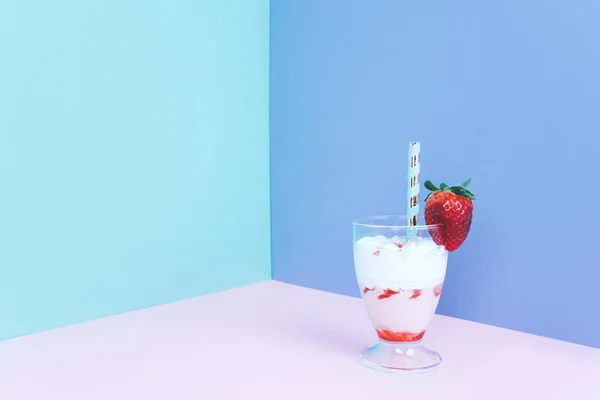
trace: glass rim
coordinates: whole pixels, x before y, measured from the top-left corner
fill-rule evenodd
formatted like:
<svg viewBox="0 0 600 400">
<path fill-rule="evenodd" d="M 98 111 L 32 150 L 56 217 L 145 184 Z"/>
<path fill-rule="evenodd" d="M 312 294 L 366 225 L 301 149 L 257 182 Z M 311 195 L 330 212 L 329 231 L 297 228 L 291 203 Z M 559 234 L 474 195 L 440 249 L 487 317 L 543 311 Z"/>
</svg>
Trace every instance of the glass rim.
<svg viewBox="0 0 600 400">
<path fill-rule="evenodd" d="M 419 230 L 424 230 L 432 228 L 438 229 L 442 227 L 442 224 L 426 224 L 411 226 L 407 224 L 408 220 L 407 216 L 403 215 L 388 214 L 386 215 L 380 215 L 366 216 L 355 218 L 352 222 L 353 226 L 357 226 L 375 228 L 404 228 L 408 229 L 409 228 Z M 402 220 L 407 223 L 401 225 L 397 224 L 387 224 L 383 223 L 381 224 L 377 224 L 376 221 L 380 220 L 382 221 L 389 220 L 391 219 Z M 418 220 L 420 220 L 424 217 L 418 215 Z"/>
</svg>

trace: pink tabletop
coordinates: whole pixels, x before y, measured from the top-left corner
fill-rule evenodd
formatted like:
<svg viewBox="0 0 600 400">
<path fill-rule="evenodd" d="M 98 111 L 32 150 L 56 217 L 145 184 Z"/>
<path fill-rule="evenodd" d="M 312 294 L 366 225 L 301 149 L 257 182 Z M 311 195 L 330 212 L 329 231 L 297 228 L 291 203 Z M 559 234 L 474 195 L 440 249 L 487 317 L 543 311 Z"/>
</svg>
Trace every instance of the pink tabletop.
<svg viewBox="0 0 600 400">
<path fill-rule="evenodd" d="M 331 399 L 558 399 L 600 400 L 600 350 L 447 317 L 436 316 L 424 340 L 426 344 L 440 352 L 444 360 L 440 369 L 425 375 L 392 375 L 374 371 L 362 366 L 358 360 L 358 350 L 376 340 L 360 300 L 271 281 L 179 302 L 133 312 L 0 342 L 0 399 L 62 399 L 90 400 L 95 399 Z"/>
</svg>

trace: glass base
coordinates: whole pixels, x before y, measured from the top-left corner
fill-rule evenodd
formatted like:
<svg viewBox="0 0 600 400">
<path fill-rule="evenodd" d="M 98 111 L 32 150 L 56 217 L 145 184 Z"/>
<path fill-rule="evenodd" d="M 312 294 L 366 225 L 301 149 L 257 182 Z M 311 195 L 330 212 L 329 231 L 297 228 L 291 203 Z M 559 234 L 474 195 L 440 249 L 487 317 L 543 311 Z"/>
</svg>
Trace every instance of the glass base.
<svg viewBox="0 0 600 400">
<path fill-rule="evenodd" d="M 436 352 L 421 345 L 421 341 L 411 342 L 392 342 L 381 340 L 374 346 L 365 348 L 361 351 L 360 356 L 362 363 L 368 367 L 376 370 L 391 373 L 408 373 L 406 372 L 421 373 L 429 372 L 437 368 L 442 360 L 441 356 Z"/>
</svg>

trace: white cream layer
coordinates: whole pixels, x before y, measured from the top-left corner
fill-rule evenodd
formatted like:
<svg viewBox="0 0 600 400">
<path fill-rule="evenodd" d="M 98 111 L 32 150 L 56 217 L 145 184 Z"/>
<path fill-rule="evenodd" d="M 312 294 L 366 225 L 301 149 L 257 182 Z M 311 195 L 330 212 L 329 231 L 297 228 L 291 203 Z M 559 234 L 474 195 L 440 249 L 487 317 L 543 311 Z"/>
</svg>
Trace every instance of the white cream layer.
<svg viewBox="0 0 600 400">
<path fill-rule="evenodd" d="M 447 251 L 441 246 L 436 245 L 431 238 L 412 237 L 408 242 L 402 237 L 387 238 L 383 236 L 364 237 L 354 243 L 354 258 L 357 277 L 359 284 L 371 288 L 375 287 L 396 290 L 419 289 L 432 287 L 442 283 L 445 277 L 447 262 Z M 401 249 L 396 243 L 402 244 Z"/>
</svg>

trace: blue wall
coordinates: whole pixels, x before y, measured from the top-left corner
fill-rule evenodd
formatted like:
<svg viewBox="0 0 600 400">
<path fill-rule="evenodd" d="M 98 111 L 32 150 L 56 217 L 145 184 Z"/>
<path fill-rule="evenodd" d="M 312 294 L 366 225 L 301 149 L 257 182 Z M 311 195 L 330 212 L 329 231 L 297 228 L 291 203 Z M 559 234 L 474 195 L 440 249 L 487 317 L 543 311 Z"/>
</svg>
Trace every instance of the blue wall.
<svg viewBox="0 0 600 400">
<path fill-rule="evenodd" d="M 600 303 L 598 248 L 600 220 L 598 178 L 600 151 L 600 23 L 600 4 L 594 0 L 563 1 L 441 2 L 273 0 L 271 34 L 271 121 L 273 266 L 275 279 L 358 297 L 351 254 L 351 219 L 362 215 L 404 212 L 407 141 L 422 140 L 422 178 L 456 184 L 471 176 L 477 197 L 472 232 L 466 244 L 450 257 L 448 274 L 439 313 L 580 343 L 600 347 L 600 320 L 591 315 Z"/>
<path fill-rule="evenodd" d="M 268 90 L 269 1 L 204 0 L 152 1 L 12 1 L 0 4 L 0 185 L 0 339 L 202 294 L 270 278 Z"/>
</svg>

